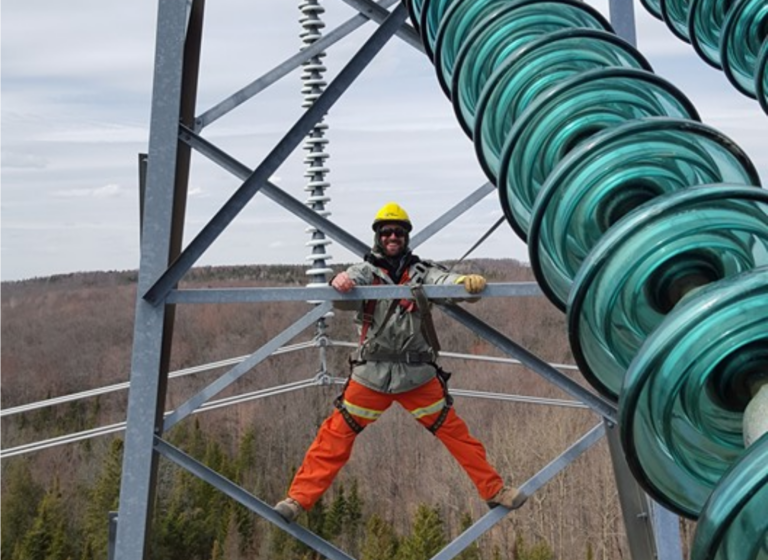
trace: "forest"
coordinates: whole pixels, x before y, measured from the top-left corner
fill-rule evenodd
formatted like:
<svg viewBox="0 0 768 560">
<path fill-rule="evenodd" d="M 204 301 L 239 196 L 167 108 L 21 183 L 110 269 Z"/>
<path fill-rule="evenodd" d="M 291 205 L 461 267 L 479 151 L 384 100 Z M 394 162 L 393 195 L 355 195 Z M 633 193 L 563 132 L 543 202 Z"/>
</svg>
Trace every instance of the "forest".
<svg viewBox="0 0 768 560">
<path fill-rule="evenodd" d="M 358 438 L 351 460 L 318 505 L 298 521 L 360 560 L 427 560 L 489 510 L 468 479 L 437 439 L 395 406 Z M 2 283 L 2 410 L 127 381 L 130 375 L 137 274 L 134 270 L 71 274 Z M 2 459 L 2 558 L 10 560 L 106 560 L 109 512 L 117 511 L 123 448 L 122 431 Z M 196 413 L 172 428 L 164 438 L 270 505 L 280 500 L 322 420 L 331 412 L 339 386 L 319 382 L 308 387 Z M 606 441 L 599 442 L 458 557 L 464 560 L 612 560 L 630 558 Z M 151 558 L 166 560 L 283 560 L 320 558 L 312 550 L 173 463 L 161 458 L 151 535 Z M 193 368 L 251 354 L 307 312 L 311 302 L 177 305 L 170 372 L 182 372 L 169 380 L 165 409 L 172 410 L 232 367 L 224 365 L 198 372 Z M 454 406 L 486 448 L 490 461 L 510 484 L 520 485 L 601 420 L 588 409 L 472 397 L 456 397 Z M 486 298 L 461 305 L 533 353 L 553 364 L 572 364 L 563 314 L 542 297 Z M 125 421 L 128 390 L 117 391 L 6 416 L 2 423 L 2 450 Z M 225 398 L 319 377 L 318 373 L 345 378 L 350 347 L 332 343 L 321 357 L 319 348 L 308 345 L 278 353 L 258 365 L 215 398 Z M 442 358 L 442 366 L 453 373 L 450 388 L 570 400 L 563 392 L 520 365 L 475 359 Z M 181 287 L 303 286 L 308 282 L 302 266 L 256 265 L 232 267 L 200 267 L 189 272 Z M 505 357 L 496 349 L 437 310 L 433 314 L 443 351 L 471 356 Z M 532 281 L 528 266 L 511 260 L 476 259 L 459 263 L 454 270 L 480 272 L 491 282 Z M 331 342 L 356 342 L 351 313 L 337 311 L 325 321 Z M 310 327 L 291 343 L 312 342 L 317 333 Z M 586 386 L 578 372 L 563 368 L 564 373 Z M 687 541 L 692 528 L 686 522 L 681 528 Z"/>
</svg>

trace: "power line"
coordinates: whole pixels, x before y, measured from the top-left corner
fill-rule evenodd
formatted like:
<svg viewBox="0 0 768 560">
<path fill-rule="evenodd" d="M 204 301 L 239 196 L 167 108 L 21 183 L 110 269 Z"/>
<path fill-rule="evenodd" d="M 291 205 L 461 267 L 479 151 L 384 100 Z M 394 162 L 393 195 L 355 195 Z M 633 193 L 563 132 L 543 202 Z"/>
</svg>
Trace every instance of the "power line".
<svg viewBox="0 0 768 560">
<path fill-rule="evenodd" d="M 193 412 L 195 414 L 297 390 L 312 386 L 325 384 L 329 378 L 332 384 L 343 384 L 346 379 L 337 377 L 323 377 L 322 372 L 313 378 L 207 402 Z M 7 458 L 124 431 L 127 422 L 121 422 L 109 425 L 64 435 L 7 449 L 0 450 L 0 459 Z M 38 409 L 128 389 L 130 382 L 123 382 L 94 389 L 26 404 L 0 411 L 0 417 L 9 416 Z M 460 397 L 488 399 L 571 408 L 588 408 L 585 404 L 575 401 L 491 392 L 452 389 L 451 394 Z M 169 374 L 168 378 L 176 378 L 238 364 L 249 357 L 241 356 L 174 371 Z M 520 365 L 519 361 L 513 359 L 448 352 L 440 352 L 440 357 L 446 358 Z M 317 346 L 317 340 L 282 347 L 272 355 L 286 353 Z M 348 347 L 357 347 L 356 343 L 340 341 L 328 341 L 329 346 Z M 577 366 L 565 364 L 549 364 L 558 369 L 578 370 Z M 174 411 L 167 411 L 164 416 L 169 416 Z"/>
</svg>

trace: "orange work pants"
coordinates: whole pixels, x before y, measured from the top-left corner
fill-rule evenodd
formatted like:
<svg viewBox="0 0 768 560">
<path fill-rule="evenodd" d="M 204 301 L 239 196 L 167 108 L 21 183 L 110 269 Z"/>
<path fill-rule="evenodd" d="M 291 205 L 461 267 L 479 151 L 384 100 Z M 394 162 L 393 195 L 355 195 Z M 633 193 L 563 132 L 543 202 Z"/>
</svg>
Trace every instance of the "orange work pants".
<svg viewBox="0 0 768 560">
<path fill-rule="evenodd" d="M 309 510 L 331 485 L 335 477 L 349 459 L 357 433 L 350 427 L 339 410 L 334 410 L 331 416 L 324 421 L 314 441 L 309 448 L 288 492 L 288 496 L 296 500 L 305 510 Z M 350 379 L 343 396 L 345 408 L 362 427 L 372 423 L 395 402 L 404 407 L 426 428 L 431 427 L 439 416 L 444 402 L 444 392 L 440 381 L 436 378 L 426 384 L 408 392 L 393 394 L 379 393 Z M 483 445 L 469 433 L 467 425 L 451 407 L 444 421 L 435 434 L 470 477 L 482 499 L 489 500 L 503 487 L 503 480 L 494 468 L 488 463 Z"/>
</svg>

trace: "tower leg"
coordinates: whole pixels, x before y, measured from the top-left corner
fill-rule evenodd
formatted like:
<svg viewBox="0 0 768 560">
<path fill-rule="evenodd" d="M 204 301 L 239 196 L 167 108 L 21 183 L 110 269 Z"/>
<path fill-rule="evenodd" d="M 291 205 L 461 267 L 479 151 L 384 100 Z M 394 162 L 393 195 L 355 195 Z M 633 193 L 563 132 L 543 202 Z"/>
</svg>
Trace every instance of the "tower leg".
<svg viewBox="0 0 768 560">
<path fill-rule="evenodd" d="M 606 422 L 606 435 L 614 469 L 619 498 L 625 525 L 630 554 L 633 560 L 643 560 L 655 558 L 659 560 L 683 560 L 678 517 L 672 513 L 651 501 L 633 477 L 625 458 L 619 439 L 619 430 L 617 426 Z"/>
<path fill-rule="evenodd" d="M 194 116 L 204 1 L 160 0 L 158 11 L 156 53 L 146 186 L 142 211 L 141 259 L 138 284 L 131 372 L 115 553 L 116 560 L 138 560 L 148 557 L 149 530 L 155 491 L 157 457 L 153 448 L 155 434 L 161 433 L 175 308 L 162 304 L 152 305 L 141 297 L 179 253 L 181 248 L 190 158 L 189 148 L 178 141 L 179 123 L 192 124 Z"/>
</svg>

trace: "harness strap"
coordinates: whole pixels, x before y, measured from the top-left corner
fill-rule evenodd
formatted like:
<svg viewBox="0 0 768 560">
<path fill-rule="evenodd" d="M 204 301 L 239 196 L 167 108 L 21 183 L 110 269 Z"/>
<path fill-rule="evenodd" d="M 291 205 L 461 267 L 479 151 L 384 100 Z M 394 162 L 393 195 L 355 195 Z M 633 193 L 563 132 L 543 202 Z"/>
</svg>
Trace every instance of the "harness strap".
<svg viewBox="0 0 768 560">
<path fill-rule="evenodd" d="M 363 324 L 361 329 L 360 346 L 362 348 L 373 320 L 373 316 L 377 300 L 366 300 L 363 313 Z M 414 302 L 406 299 L 392 301 L 379 327 L 379 332 L 386 325 L 398 305 L 402 307 L 405 311 L 410 312 L 414 311 L 415 306 Z M 407 269 L 403 274 L 401 278 L 400 284 L 406 284 L 410 279 Z M 381 279 L 374 274 L 373 281 L 373 285 L 381 285 Z"/>
<path fill-rule="evenodd" d="M 349 383 L 350 378 L 349 377 L 344 385 L 341 393 L 334 401 L 334 407 L 338 409 L 343 418 L 352 431 L 358 434 L 362 432 L 365 427 L 358 423 L 344 405 L 343 400 L 344 394 Z"/>
<path fill-rule="evenodd" d="M 453 404 L 453 397 L 449 394 L 448 387 L 448 380 L 451 374 L 446 372 L 436 365 L 437 371 L 437 377 L 443 388 L 445 403 L 438 417 L 432 425 L 427 430 L 434 435 L 444 423 Z"/>
<path fill-rule="evenodd" d="M 363 313 L 363 324 L 361 330 L 360 344 L 364 343 L 368 331 L 372 323 L 373 315 L 377 301 L 378 300 L 366 300 L 364 304 Z M 379 277 L 374 275 L 373 280 L 373 285 L 379 285 L 380 281 Z"/>
<path fill-rule="evenodd" d="M 382 362 L 393 362 L 414 364 L 425 363 L 430 363 L 434 362 L 436 355 L 432 352 L 428 351 L 422 352 L 410 352 L 400 353 L 380 351 L 378 352 L 367 352 L 363 350 L 360 353 L 360 359 L 367 361 Z"/>
<path fill-rule="evenodd" d="M 414 296 L 419 311 L 421 316 L 421 327 L 427 341 L 436 355 L 440 350 L 440 345 L 432 318 L 429 303 L 424 293 L 421 285 L 411 287 L 411 291 Z"/>
</svg>

